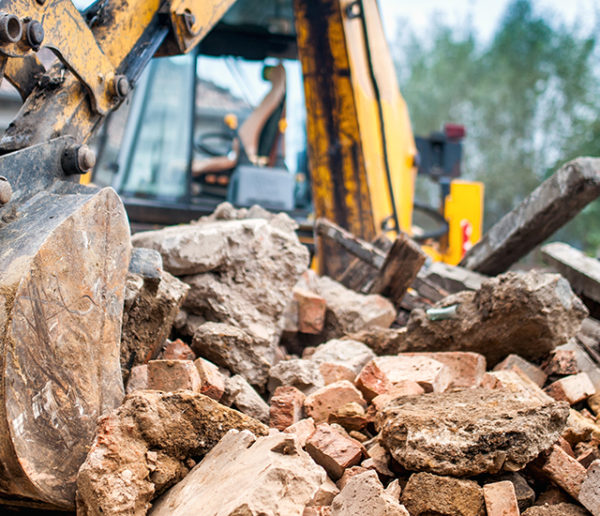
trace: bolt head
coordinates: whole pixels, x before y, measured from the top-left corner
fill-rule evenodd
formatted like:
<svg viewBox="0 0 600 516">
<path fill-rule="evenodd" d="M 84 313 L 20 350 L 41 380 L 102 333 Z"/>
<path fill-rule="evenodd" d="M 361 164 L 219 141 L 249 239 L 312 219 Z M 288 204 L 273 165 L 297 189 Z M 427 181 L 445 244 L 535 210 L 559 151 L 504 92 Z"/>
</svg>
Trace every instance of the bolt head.
<svg viewBox="0 0 600 516">
<path fill-rule="evenodd" d="M 126 76 L 122 75 L 117 75 L 114 79 L 114 90 L 116 95 L 120 98 L 125 98 L 129 94 L 130 90 L 130 84 Z"/>
<path fill-rule="evenodd" d="M 42 24 L 37 21 L 33 20 L 27 24 L 27 41 L 30 46 L 35 50 L 39 49 L 44 39 L 45 33 Z"/>
<path fill-rule="evenodd" d="M 17 16 L 10 14 L 0 13 L 0 43 L 5 43 L 7 44 L 19 42 L 23 33 L 23 26 L 21 20 Z"/>
<path fill-rule="evenodd" d="M 95 166 L 96 160 L 96 155 L 89 147 L 85 145 L 81 145 L 77 152 L 77 160 L 78 166 L 81 171 L 86 172 L 90 170 Z"/>
</svg>

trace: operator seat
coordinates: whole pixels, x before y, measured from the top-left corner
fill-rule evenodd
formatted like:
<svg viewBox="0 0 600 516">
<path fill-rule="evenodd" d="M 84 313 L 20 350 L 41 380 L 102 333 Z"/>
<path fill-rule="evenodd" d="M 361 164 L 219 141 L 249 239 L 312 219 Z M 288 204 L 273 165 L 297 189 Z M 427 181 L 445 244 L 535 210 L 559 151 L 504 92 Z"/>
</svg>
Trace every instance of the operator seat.
<svg viewBox="0 0 600 516">
<path fill-rule="evenodd" d="M 284 111 L 286 88 L 286 79 L 284 66 L 280 64 L 273 67 L 265 67 L 263 73 L 265 79 L 271 82 L 271 89 L 234 134 L 231 151 L 225 156 L 215 156 L 192 163 L 192 177 L 204 182 L 208 174 L 221 174 L 225 172 L 231 173 L 241 160 L 246 160 L 254 165 L 261 166 L 266 165 L 279 132 L 279 123 Z M 218 182 L 223 185 L 222 181 Z"/>
</svg>

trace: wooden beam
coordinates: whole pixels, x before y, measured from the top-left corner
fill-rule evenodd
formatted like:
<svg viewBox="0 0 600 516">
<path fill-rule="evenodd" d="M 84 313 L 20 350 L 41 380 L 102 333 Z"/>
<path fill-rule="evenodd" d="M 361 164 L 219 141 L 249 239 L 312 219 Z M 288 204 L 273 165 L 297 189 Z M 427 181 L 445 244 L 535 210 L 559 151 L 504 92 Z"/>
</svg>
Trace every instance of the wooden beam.
<svg viewBox="0 0 600 516">
<path fill-rule="evenodd" d="M 471 270 L 490 275 L 495 275 L 503 272 L 550 236 L 578 213 L 589 203 L 600 195 L 600 158 L 578 158 L 565 165 L 552 176 L 541 184 L 513 210 L 507 214 L 485 234 L 481 241 L 466 253 L 460 265 Z"/>
</svg>

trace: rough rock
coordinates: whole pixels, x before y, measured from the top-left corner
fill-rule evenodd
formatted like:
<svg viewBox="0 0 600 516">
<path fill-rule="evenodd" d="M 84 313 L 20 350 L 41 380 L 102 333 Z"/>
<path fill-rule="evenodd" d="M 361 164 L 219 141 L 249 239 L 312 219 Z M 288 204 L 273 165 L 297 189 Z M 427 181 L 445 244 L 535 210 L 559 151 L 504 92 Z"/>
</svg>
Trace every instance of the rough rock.
<svg viewBox="0 0 600 516">
<path fill-rule="evenodd" d="M 403 491 L 401 501 L 412 516 L 427 516 L 431 515 L 442 516 L 485 516 L 483 491 L 476 482 L 468 480 L 460 480 L 455 478 L 439 476 L 427 473 L 418 473 L 412 475 Z"/>
<path fill-rule="evenodd" d="M 428 471 L 444 475 L 471 476 L 487 472 L 496 473 L 502 470 L 515 471 L 523 467 L 541 452 L 549 448 L 558 438 L 565 425 L 568 415 L 568 405 L 563 402 L 551 402 L 544 404 L 522 401 L 510 393 L 476 388 L 439 394 L 435 393 L 412 397 L 401 397 L 387 405 L 378 415 L 378 425 L 381 430 L 382 442 L 396 461 L 409 470 Z"/>
<path fill-rule="evenodd" d="M 348 289 L 339 283 L 326 276 L 319 277 L 310 270 L 304 274 L 298 286 L 312 291 L 325 299 L 327 307 L 324 326 L 322 334 L 325 340 L 335 339 L 351 333 L 355 333 L 368 328 L 375 327 L 388 328 L 396 318 L 396 312 L 392 303 L 384 297 L 377 295 L 364 295 Z"/>
<path fill-rule="evenodd" d="M 447 308 L 456 305 L 456 311 L 454 315 L 442 320 L 431 320 L 423 309 L 414 309 L 407 325 L 406 343 L 410 351 L 471 351 L 481 353 L 486 357 L 489 366 L 493 366 L 510 354 L 517 353 L 527 360 L 539 359 L 558 345 L 565 343 L 575 335 L 587 313 L 585 306 L 573 293 L 567 281 L 559 275 L 531 271 L 527 273 L 510 272 L 483 282 L 481 288 L 475 292 L 461 292 L 450 296 L 435 304 L 434 308 Z"/>
<path fill-rule="evenodd" d="M 149 514 L 153 516 L 195 516 L 201 514 L 216 516 L 254 516 L 271 515 L 302 516 L 305 508 L 315 496 L 326 479 L 325 471 L 304 452 L 291 434 L 277 433 L 256 439 L 250 432 L 240 432 L 230 431 L 181 482 L 172 488 L 156 502 Z"/>
<path fill-rule="evenodd" d="M 148 362 L 148 388 L 156 390 L 165 391 L 189 390 L 191 391 L 200 392 L 201 382 L 198 371 L 192 360 L 152 360 Z"/>
<path fill-rule="evenodd" d="M 550 353 L 549 357 L 542 365 L 544 372 L 548 375 L 565 375 L 576 374 L 580 372 L 577 362 L 576 353 L 574 349 L 557 349 Z"/>
<path fill-rule="evenodd" d="M 250 334 L 239 328 L 223 323 L 208 322 L 201 325 L 196 331 L 193 338 L 192 347 L 197 354 L 211 361 L 217 365 L 228 369 L 234 373 L 242 376 L 252 385 L 262 391 L 267 381 L 271 365 L 275 360 L 277 352 L 275 347 L 262 340 L 255 340 Z"/>
<path fill-rule="evenodd" d="M 546 505 L 531 507 L 521 514 L 523 516 L 589 516 L 586 510 L 576 505 L 568 503 L 560 503 L 553 505 Z"/>
<path fill-rule="evenodd" d="M 294 386 L 302 392 L 307 395 L 319 389 L 325 385 L 324 381 L 319 368 L 319 364 L 311 360 L 299 359 L 292 359 L 278 362 L 270 370 L 268 388 L 270 392 L 274 392 L 277 387 L 283 385 Z"/>
<path fill-rule="evenodd" d="M 258 420 L 266 424 L 269 424 L 269 406 L 246 380 L 241 375 L 237 375 L 225 379 L 225 391 L 220 401 L 225 405 L 234 407 L 241 412 Z"/>
<path fill-rule="evenodd" d="M 141 275 L 129 272 L 126 281 L 121 344 L 121 367 L 126 379 L 131 368 L 136 365 L 142 364 L 157 356 L 170 331 L 176 316 L 190 287 L 167 272 L 162 271 L 159 282 L 145 280 Z"/>
<path fill-rule="evenodd" d="M 268 433 L 268 428 L 252 418 L 225 407 L 203 395 L 187 391 L 168 393 L 156 391 L 138 391 L 127 396 L 122 406 L 100 419 L 96 435 L 86 459 L 79 472 L 77 480 L 77 508 L 79 516 L 108 516 L 113 515 L 132 516 L 145 515 L 154 496 L 182 478 L 188 472 L 184 462 L 186 458 L 199 456 L 208 452 L 230 429 L 249 430 L 260 436 Z"/>
<path fill-rule="evenodd" d="M 509 392 L 521 400 L 542 403 L 550 402 L 554 399 L 547 394 L 535 383 L 518 368 L 512 368 L 514 369 L 489 372 L 483 376 L 480 386 L 489 389 L 501 389 Z"/>
<path fill-rule="evenodd" d="M 301 420 L 288 427 L 284 431 L 284 433 L 293 433 L 296 437 L 301 447 L 305 448 L 304 447 L 307 441 L 315 431 L 316 427 L 313 418 L 305 418 Z"/>
<path fill-rule="evenodd" d="M 448 388 L 456 388 L 475 387 L 479 385 L 486 371 L 486 361 L 484 356 L 478 353 L 466 352 L 424 352 L 422 353 L 403 353 L 402 356 L 421 356 L 435 360 L 445 365 L 450 370 L 451 379 Z"/>
<path fill-rule="evenodd" d="M 320 365 L 326 363 L 334 364 L 344 366 L 350 369 L 357 375 L 361 370 L 369 361 L 375 357 L 373 351 L 361 342 L 350 340 L 333 339 L 317 347 L 316 351 L 311 355 L 310 360 Z"/>
<path fill-rule="evenodd" d="M 143 390 L 148 389 L 148 367 L 147 363 L 142 365 L 134 366 L 131 371 L 128 379 L 127 384 L 126 393 L 129 394 L 137 390 Z"/>
<path fill-rule="evenodd" d="M 595 516 L 600 516 L 600 460 L 595 460 L 587 470 L 586 476 L 580 488 L 579 497 L 579 501 Z"/>
<path fill-rule="evenodd" d="M 406 342 L 406 328 L 390 328 L 372 327 L 352 334 L 345 338 L 357 341 L 363 343 L 373 350 L 376 355 L 393 355 L 403 352 L 410 351 Z"/>
<path fill-rule="evenodd" d="M 313 418 L 316 423 L 327 421 L 330 414 L 335 413 L 339 407 L 352 402 L 357 403 L 363 407 L 367 406 L 361 394 L 349 381 L 344 380 L 325 386 L 306 397 L 304 407 L 306 415 Z"/>
<path fill-rule="evenodd" d="M 535 384 L 542 388 L 545 383 L 548 375 L 539 367 L 524 359 L 520 355 L 514 354 L 510 354 L 501 362 L 494 367 L 494 371 L 519 369 L 524 374 L 530 378 Z"/>
<path fill-rule="evenodd" d="M 348 431 L 356 430 L 357 431 L 363 429 L 368 423 L 368 419 L 364 407 L 358 403 L 354 402 L 349 402 L 341 406 L 328 416 L 328 423 L 332 424 L 334 423 L 338 424 Z"/>
<path fill-rule="evenodd" d="M 408 516 L 408 512 L 398 501 L 386 493 L 382 485 L 374 471 L 369 471 L 353 476 L 346 484 L 340 493 L 334 499 L 332 505 L 332 516 L 363 516 L 368 514 L 370 516 Z"/>
</svg>

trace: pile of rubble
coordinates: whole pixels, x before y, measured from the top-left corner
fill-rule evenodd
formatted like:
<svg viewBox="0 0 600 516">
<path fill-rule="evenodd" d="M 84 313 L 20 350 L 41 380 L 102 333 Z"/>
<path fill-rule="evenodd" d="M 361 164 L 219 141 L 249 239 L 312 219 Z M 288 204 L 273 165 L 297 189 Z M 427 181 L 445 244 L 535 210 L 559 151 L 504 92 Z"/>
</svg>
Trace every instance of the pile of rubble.
<svg viewBox="0 0 600 516">
<path fill-rule="evenodd" d="M 78 515 L 280 515 L 284 516 L 355 515 L 542 516 L 600 514 L 600 428 L 595 421 L 600 412 L 600 372 L 596 352 L 600 329 L 562 275 L 534 271 L 486 277 L 467 270 L 437 264 L 421 267 L 425 259 L 409 239 L 399 236 L 400 244 L 379 246 L 381 254 L 358 241 L 376 259 L 351 265 L 354 273 L 341 281 L 355 284 L 355 290 L 307 269 L 310 255 L 294 234 L 294 223 L 285 215 L 274 216 L 257 208 L 237 211 L 227 204 L 197 223 L 133 235 L 134 255 L 127 280 L 121 362 L 127 393 L 122 405 L 99 420 L 96 436 L 76 479 Z M 321 221 L 321 233 L 353 246 L 340 229 Z"/>
</svg>

